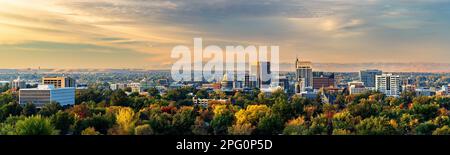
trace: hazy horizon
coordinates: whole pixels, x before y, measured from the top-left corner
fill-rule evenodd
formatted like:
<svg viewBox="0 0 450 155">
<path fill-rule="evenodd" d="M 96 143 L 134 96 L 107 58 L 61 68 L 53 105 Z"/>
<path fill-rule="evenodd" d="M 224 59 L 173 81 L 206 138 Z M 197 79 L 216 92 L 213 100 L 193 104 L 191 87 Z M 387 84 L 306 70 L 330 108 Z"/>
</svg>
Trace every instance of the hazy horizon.
<svg viewBox="0 0 450 155">
<path fill-rule="evenodd" d="M 338 72 L 357 72 L 361 70 L 370 69 L 378 69 L 387 72 L 411 72 L 434 73 L 450 73 L 450 63 L 313 63 L 313 71 Z M 137 68 L 58 68 L 56 67 L 52 68 L 40 67 L 41 70 L 47 70 L 53 72 L 90 71 L 94 72 L 95 71 L 121 70 L 144 71 L 170 71 L 171 67 L 172 66 L 168 65 L 159 69 Z M 295 72 L 294 63 L 280 63 L 280 70 L 283 72 Z M 7 70 L 32 71 L 40 69 L 38 68 L 27 67 L 25 68 L 0 68 L 0 72 L 3 70 Z"/>
</svg>

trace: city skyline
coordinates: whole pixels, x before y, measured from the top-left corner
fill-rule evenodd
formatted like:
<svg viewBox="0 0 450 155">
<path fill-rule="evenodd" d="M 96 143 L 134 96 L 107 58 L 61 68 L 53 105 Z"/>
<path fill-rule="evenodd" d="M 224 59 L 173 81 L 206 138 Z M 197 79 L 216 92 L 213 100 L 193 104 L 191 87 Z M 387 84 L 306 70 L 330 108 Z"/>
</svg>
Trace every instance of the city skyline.
<svg viewBox="0 0 450 155">
<path fill-rule="evenodd" d="M 163 1 L 99 0 L 91 1 L 83 0 L 65 1 L 33 0 L 29 1 L 19 0 L 0 0 L 2 7 L 0 11 L 0 50 L 4 59 L 0 63 L 0 68 L 53 68 L 57 69 L 96 68 L 117 68 L 168 69 L 175 60 L 170 58 L 170 50 L 177 45 L 192 45 L 192 37 L 203 37 L 206 45 L 280 45 L 280 63 L 293 63 L 296 55 L 305 60 L 320 64 L 354 64 L 371 63 L 390 64 L 394 63 L 415 64 L 443 64 L 444 68 L 435 72 L 448 71 L 445 67 L 450 59 L 449 30 L 450 23 L 448 7 L 450 2 L 443 0 L 431 0 L 427 1 L 417 0 L 407 1 L 367 0 L 358 1 L 338 0 L 298 1 L 294 0 L 278 1 L 231 1 L 215 0 L 206 2 L 194 0 L 182 1 Z M 419 72 L 430 71 L 429 67 L 412 66 L 411 68 L 399 68 L 398 71 L 409 71 L 416 68 Z M 340 70 L 353 70 L 333 67 L 328 67 L 329 71 Z"/>
</svg>

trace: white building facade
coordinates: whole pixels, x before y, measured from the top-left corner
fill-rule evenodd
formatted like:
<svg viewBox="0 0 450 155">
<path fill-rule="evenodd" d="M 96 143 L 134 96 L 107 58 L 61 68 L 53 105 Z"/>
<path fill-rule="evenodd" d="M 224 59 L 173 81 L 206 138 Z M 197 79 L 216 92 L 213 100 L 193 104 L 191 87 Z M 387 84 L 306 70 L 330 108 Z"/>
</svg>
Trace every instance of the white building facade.
<svg viewBox="0 0 450 155">
<path fill-rule="evenodd" d="M 22 104 L 32 103 L 36 105 L 37 107 L 41 107 L 45 104 L 52 102 L 56 102 L 63 106 L 66 105 L 71 105 L 75 104 L 75 87 L 60 88 L 56 88 L 52 85 L 39 85 L 38 88 L 22 89 L 20 89 L 19 96 L 19 103 Z"/>
<path fill-rule="evenodd" d="M 377 75 L 376 78 L 376 90 L 377 90 L 387 95 L 388 96 L 399 96 L 400 94 L 400 76 L 398 75 L 387 74 L 383 74 L 381 75 Z"/>
</svg>

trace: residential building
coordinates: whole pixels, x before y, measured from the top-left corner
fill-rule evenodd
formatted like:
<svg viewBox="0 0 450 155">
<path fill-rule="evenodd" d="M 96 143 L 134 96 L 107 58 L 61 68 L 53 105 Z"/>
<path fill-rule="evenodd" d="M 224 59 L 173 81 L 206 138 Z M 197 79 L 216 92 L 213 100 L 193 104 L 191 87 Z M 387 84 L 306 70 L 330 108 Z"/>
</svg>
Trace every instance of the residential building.
<svg viewBox="0 0 450 155">
<path fill-rule="evenodd" d="M 388 96 L 399 96 L 400 94 L 400 76 L 398 75 L 387 74 L 383 74 L 381 75 L 376 75 L 376 90 L 377 90 L 387 95 Z"/>
</svg>

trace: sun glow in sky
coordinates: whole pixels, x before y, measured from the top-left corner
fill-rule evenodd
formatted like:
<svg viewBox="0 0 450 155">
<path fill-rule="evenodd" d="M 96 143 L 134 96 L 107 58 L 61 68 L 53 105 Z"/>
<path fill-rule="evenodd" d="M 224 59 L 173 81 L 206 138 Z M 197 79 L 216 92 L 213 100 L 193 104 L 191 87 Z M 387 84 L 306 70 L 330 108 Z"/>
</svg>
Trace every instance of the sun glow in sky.
<svg viewBox="0 0 450 155">
<path fill-rule="evenodd" d="M 448 63 L 450 59 L 450 0 L 270 0 L 106 0 L 0 0 L 0 54 L 2 58 L 0 68 L 30 68 L 40 67 L 51 68 L 128 68 L 167 69 L 175 60 L 170 58 L 171 49 L 177 45 L 193 45 L 193 37 L 202 37 L 205 44 L 224 45 L 279 45 L 281 62 L 293 62 L 296 56 L 316 62 L 351 63 L 374 62 L 421 62 Z"/>
</svg>

